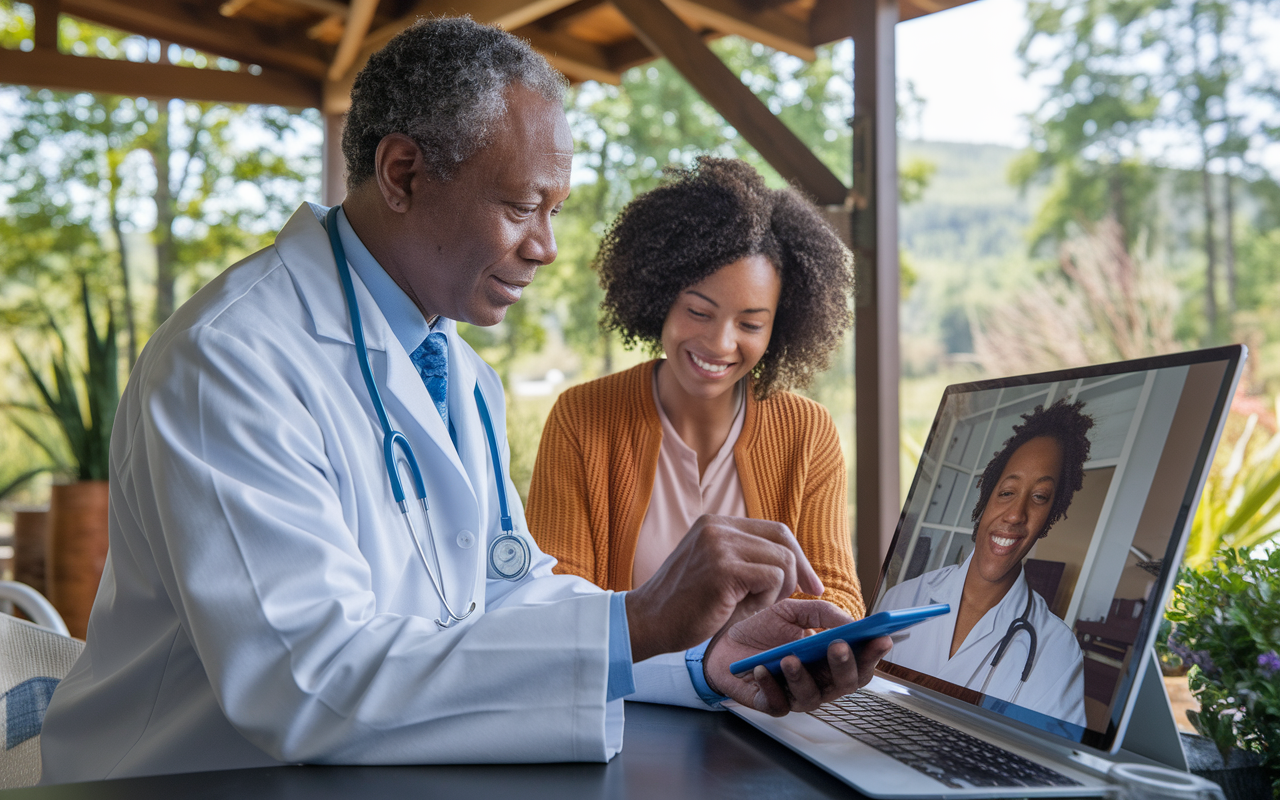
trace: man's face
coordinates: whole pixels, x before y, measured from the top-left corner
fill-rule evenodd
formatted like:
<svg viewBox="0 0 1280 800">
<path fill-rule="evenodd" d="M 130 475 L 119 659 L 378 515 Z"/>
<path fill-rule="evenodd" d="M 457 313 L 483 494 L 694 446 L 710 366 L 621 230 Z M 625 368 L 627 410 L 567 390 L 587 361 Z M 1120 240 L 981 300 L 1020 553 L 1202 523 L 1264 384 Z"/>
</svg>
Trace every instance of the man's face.
<svg viewBox="0 0 1280 800">
<path fill-rule="evenodd" d="M 573 144 L 566 119 L 559 105 L 516 83 L 506 91 L 507 111 L 491 143 L 459 166 L 450 180 L 443 181 L 420 170 L 412 176 L 407 211 L 402 215 L 394 241 L 388 244 L 395 254 L 384 267 L 429 318 L 438 315 L 485 327 L 500 322 L 542 265 L 552 262 L 558 254 L 551 224 L 568 195 Z"/>
<path fill-rule="evenodd" d="M 1014 451 L 991 494 L 979 522 L 972 567 L 982 579 L 995 583 L 1003 582 L 1013 576 L 1045 527 L 1061 479 L 1062 448 L 1055 438 L 1044 436 L 1028 441 Z"/>
</svg>

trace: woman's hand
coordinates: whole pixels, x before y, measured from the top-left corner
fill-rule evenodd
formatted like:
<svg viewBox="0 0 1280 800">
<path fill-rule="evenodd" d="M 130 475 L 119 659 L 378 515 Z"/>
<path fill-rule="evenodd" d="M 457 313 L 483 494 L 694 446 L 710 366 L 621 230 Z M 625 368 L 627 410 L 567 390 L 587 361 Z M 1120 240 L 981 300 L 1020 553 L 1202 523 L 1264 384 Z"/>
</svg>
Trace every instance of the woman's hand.
<svg viewBox="0 0 1280 800">
<path fill-rule="evenodd" d="M 796 656 L 788 656 L 780 662 L 786 685 L 780 684 L 764 666 L 758 666 L 750 676 L 739 678 L 729 673 L 729 665 L 767 649 L 803 638 L 807 629 L 833 627 L 854 621 L 846 612 L 825 601 L 786 599 L 740 622 L 713 638 L 704 658 L 704 673 L 710 688 L 746 706 L 774 716 L 781 716 L 792 711 L 805 712 L 858 689 L 869 682 L 879 661 L 891 649 L 892 641 L 886 636 L 860 643 L 854 648 L 839 639 L 829 646 L 825 663 L 806 668 Z"/>
</svg>

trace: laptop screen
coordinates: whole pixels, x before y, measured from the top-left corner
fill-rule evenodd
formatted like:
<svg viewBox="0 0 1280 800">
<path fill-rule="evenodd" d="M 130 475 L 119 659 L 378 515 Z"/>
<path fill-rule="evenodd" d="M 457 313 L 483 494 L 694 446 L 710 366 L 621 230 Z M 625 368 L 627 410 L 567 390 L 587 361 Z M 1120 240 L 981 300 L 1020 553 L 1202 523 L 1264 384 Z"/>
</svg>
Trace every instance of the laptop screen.
<svg viewBox="0 0 1280 800">
<path fill-rule="evenodd" d="M 951 386 L 945 391 L 875 593 L 874 611 L 950 602 L 952 612 L 899 632 L 882 668 L 892 675 L 1081 744 L 1109 751 L 1124 720 L 1128 701 L 1154 638 L 1167 592 L 1175 578 L 1198 495 L 1236 380 L 1244 348 L 1228 347 L 1129 362 Z"/>
</svg>

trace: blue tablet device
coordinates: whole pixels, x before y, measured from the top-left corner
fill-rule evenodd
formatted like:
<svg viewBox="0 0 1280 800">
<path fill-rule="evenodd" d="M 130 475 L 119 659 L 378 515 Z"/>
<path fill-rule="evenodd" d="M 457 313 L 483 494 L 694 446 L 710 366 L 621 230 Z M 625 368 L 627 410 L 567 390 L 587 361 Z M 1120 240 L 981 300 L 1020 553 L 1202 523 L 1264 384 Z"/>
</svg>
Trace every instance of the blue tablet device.
<svg viewBox="0 0 1280 800">
<path fill-rule="evenodd" d="M 950 604 L 935 604 L 920 607 L 883 611 L 857 621 L 844 625 L 776 647 L 730 665 L 730 673 L 740 677 L 752 672 L 756 666 L 763 665 L 777 678 L 782 680 L 780 661 L 788 655 L 796 655 L 802 663 L 807 665 L 824 660 L 829 645 L 836 640 L 844 640 L 852 646 L 860 642 L 886 635 L 950 611 Z"/>
</svg>

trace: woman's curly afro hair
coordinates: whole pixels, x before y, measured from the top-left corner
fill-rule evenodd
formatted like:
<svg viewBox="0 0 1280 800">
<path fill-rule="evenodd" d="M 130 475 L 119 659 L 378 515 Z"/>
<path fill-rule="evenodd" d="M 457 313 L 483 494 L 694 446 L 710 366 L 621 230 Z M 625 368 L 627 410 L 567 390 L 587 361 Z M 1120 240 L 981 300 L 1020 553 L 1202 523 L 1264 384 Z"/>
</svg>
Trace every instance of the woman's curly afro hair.
<svg viewBox="0 0 1280 800">
<path fill-rule="evenodd" d="M 776 391 L 808 385 L 815 375 L 828 367 L 831 355 L 852 322 L 853 257 L 814 205 L 793 189 L 771 190 L 751 166 L 742 161 L 703 156 L 690 169 L 668 169 L 668 182 L 631 200 L 605 234 L 596 262 L 604 292 L 602 325 L 621 334 L 625 346 L 641 344 L 658 356 L 664 323 L 679 294 L 725 266 L 750 255 L 765 255 L 780 273 L 781 290 L 768 349 L 753 371 L 756 398 L 764 399 Z"/>
<path fill-rule="evenodd" d="M 972 514 L 975 537 L 979 522 L 995 487 L 1014 452 L 1024 444 L 1036 438 L 1047 436 L 1057 440 L 1062 450 L 1062 464 L 1061 475 L 1045 527 L 1039 535 L 1044 536 L 1056 522 L 1065 517 L 1074 495 L 1083 485 L 1084 465 L 1089 458 L 1091 447 L 1087 434 L 1094 424 L 1093 418 L 1083 413 L 1084 401 L 1069 403 L 1063 398 L 1046 408 L 1039 404 L 1032 412 L 1022 415 L 1023 424 L 1014 426 L 1013 432 L 986 467 L 979 481 L 980 494 Z"/>
</svg>

